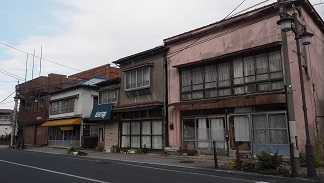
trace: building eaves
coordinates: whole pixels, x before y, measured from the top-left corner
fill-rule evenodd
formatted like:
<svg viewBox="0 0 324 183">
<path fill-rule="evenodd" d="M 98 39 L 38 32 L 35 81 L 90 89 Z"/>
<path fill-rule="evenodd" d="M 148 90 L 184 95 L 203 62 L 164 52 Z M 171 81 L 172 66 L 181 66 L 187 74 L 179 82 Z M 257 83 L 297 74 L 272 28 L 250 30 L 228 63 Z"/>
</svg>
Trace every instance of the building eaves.
<svg viewBox="0 0 324 183">
<path fill-rule="evenodd" d="M 9 109 L 0 109 L 0 114 L 12 114 L 13 112 L 13 110 Z"/>
<path fill-rule="evenodd" d="M 183 42 L 201 37 L 214 32 L 218 32 L 218 31 L 236 24 L 240 22 L 245 21 L 252 20 L 270 13 L 279 13 L 279 8 L 278 3 L 273 3 L 268 5 L 267 5 L 248 12 L 231 17 L 227 19 L 216 22 L 202 27 L 185 32 L 181 34 L 170 37 L 163 40 L 166 46 L 173 44 L 178 44 Z M 321 31 L 324 33 L 324 22 L 314 8 L 309 1 L 302 0 L 300 1 L 289 1 L 286 5 L 287 9 L 291 8 L 293 4 L 297 6 L 301 4 L 305 8 Z M 278 19 L 279 21 L 279 16 Z"/>
<path fill-rule="evenodd" d="M 157 47 L 138 53 L 122 58 L 112 62 L 115 64 L 119 64 L 124 63 L 138 59 L 144 57 L 146 57 L 154 55 L 160 53 L 169 49 L 169 47 L 163 46 L 157 46 Z"/>
<path fill-rule="evenodd" d="M 203 36 L 213 32 L 216 32 L 220 30 L 230 26 L 246 20 L 249 18 L 255 17 L 257 15 L 264 14 L 265 12 L 272 11 L 276 8 L 278 7 L 277 3 L 274 3 L 267 5 L 248 12 L 244 13 L 219 21 L 212 23 L 208 25 L 197 28 L 177 35 L 164 39 L 163 41 L 167 46 L 171 44 L 180 42 L 190 39 L 195 39 L 195 38 Z"/>
</svg>

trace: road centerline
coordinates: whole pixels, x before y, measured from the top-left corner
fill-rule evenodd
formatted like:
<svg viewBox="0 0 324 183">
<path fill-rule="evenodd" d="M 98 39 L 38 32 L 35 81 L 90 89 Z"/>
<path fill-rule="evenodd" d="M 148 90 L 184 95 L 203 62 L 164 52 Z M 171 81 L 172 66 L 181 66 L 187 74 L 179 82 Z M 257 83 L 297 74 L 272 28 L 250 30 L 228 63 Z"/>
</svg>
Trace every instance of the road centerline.
<svg viewBox="0 0 324 183">
<path fill-rule="evenodd" d="M 67 176 L 76 178 L 90 181 L 94 182 L 103 183 L 109 183 L 109 182 L 98 180 L 90 178 L 79 176 L 71 174 L 55 171 L 46 169 L 33 166 L 17 163 L 9 161 L 4 160 L 0 160 L 0 162 L 11 164 L 15 165 L 29 168 L 38 170 L 48 172 L 57 174 Z"/>
</svg>

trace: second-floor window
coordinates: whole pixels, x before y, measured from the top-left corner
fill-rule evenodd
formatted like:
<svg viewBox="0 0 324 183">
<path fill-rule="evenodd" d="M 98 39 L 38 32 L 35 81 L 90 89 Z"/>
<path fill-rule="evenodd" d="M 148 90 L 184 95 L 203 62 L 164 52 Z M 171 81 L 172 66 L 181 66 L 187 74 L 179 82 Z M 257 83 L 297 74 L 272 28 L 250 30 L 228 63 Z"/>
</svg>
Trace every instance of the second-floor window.
<svg viewBox="0 0 324 183">
<path fill-rule="evenodd" d="M 253 54 L 246 56 L 237 57 L 233 58 L 229 58 L 219 62 L 202 66 L 198 66 L 193 68 L 185 68 L 180 70 L 181 74 L 181 100 L 188 100 L 197 99 L 218 97 L 253 93 L 280 90 L 284 88 L 281 58 L 280 51 L 272 51 L 270 52 L 265 52 Z"/>
<path fill-rule="evenodd" d="M 41 96 L 40 99 L 40 108 L 42 109 L 46 108 L 46 96 Z"/>
<path fill-rule="evenodd" d="M 117 90 L 106 90 L 108 91 L 103 91 L 99 93 L 99 102 L 100 104 L 115 103 L 117 102 Z"/>
<path fill-rule="evenodd" d="M 25 105 L 26 109 L 25 107 L 26 111 L 31 111 L 32 109 L 32 97 L 28 97 L 25 104 L 26 106 Z"/>
<path fill-rule="evenodd" d="M 126 72 L 125 75 L 125 89 L 128 90 L 145 88 L 150 86 L 150 71 L 149 67 L 146 67 L 142 68 Z"/>
<path fill-rule="evenodd" d="M 75 99 L 73 98 L 67 98 L 69 99 L 65 99 L 51 102 L 51 113 L 50 113 L 51 115 L 67 113 L 74 112 Z"/>
</svg>

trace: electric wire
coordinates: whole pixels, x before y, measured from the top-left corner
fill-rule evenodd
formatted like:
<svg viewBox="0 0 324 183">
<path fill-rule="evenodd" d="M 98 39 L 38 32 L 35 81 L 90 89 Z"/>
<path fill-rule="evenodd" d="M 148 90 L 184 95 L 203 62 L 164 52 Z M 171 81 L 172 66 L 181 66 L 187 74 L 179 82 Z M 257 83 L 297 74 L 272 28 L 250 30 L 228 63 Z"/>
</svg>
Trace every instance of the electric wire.
<svg viewBox="0 0 324 183">
<path fill-rule="evenodd" d="M 35 55 L 35 57 L 51 63 L 67 68 L 78 71 L 82 71 L 79 69 L 78 69 L 68 66 L 52 61 L 48 59 L 43 58 L 39 56 Z M 33 56 L 31 55 L 34 55 L 26 51 L 22 50 L 10 45 L 4 43 L 0 41 L 0 45 L 1 44 L 5 46 L 20 52 Z"/>
<path fill-rule="evenodd" d="M 320 0 L 321 4 L 321 7 L 323 15 L 324 17 L 324 9 L 322 4 L 323 4 L 322 0 Z"/>
<path fill-rule="evenodd" d="M 239 15 L 240 14 L 255 7 L 267 2 L 271 0 L 266 0 L 264 1 L 263 1 L 259 3 L 245 9 L 232 15 L 233 16 Z"/>
<path fill-rule="evenodd" d="M 6 100 L 12 95 L 16 92 L 13 92 L 10 94 L 4 99 L 0 102 L 0 104 L 4 102 Z"/>
<path fill-rule="evenodd" d="M 311 5 L 314 6 L 320 5 L 324 4 L 322 1 L 321 3 L 313 4 Z"/>
<path fill-rule="evenodd" d="M 7 71 L 0 68 L 0 72 L 10 77 L 14 78 L 18 80 L 23 80 L 23 78 L 14 74 L 11 73 Z"/>
<path fill-rule="evenodd" d="M 190 44 L 185 47 L 182 49 L 181 49 L 177 52 L 172 54 L 168 57 L 166 58 L 169 59 L 172 57 L 173 57 L 178 54 L 187 49 L 193 45 L 197 42 L 204 36 L 205 36 L 214 31 L 215 28 L 218 27 L 219 23 L 226 19 L 227 18 L 238 8 L 246 1 L 244 0 L 235 8 L 226 16 L 224 17 L 226 18 L 222 18 L 224 19 L 216 23 L 217 24 L 206 33 L 200 36 Z"/>
<path fill-rule="evenodd" d="M 12 101 L 10 102 L 4 102 L 0 103 L 0 105 L 7 104 L 15 102 L 16 101 Z"/>
</svg>

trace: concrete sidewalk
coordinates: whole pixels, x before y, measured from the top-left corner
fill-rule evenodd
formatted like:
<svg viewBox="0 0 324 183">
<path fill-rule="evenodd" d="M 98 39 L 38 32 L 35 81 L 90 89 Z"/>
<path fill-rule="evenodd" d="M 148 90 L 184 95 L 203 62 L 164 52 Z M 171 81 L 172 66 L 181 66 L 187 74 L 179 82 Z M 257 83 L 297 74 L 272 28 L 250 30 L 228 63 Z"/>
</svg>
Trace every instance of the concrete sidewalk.
<svg viewBox="0 0 324 183">
<path fill-rule="evenodd" d="M 164 165 L 169 166 L 189 168 L 209 169 L 216 169 L 215 166 L 214 157 L 210 155 L 189 156 L 181 155 L 177 155 L 173 154 L 169 155 L 151 153 L 143 154 L 130 154 L 114 153 L 102 152 L 91 149 L 83 149 L 80 151 L 87 153 L 85 157 L 102 159 L 124 161 L 127 162 L 139 163 L 143 163 L 155 165 Z M 37 152 L 66 155 L 73 156 L 68 154 L 68 149 L 62 148 L 56 148 L 45 146 L 46 147 L 29 146 L 25 151 Z M 234 171 L 233 166 L 227 165 L 228 161 L 234 158 L 226 156 L 220 154 L 217 158 L 218 166 L 218 170 L 230 170 Z M 315 179 L 324 182 L 324 168 L 317 168 L 317 173 L 319 177 Z M 307 168 L 301 166 L 300 177 L 306 178 L 307 172 Z M 290 172 L 290 165 L 286 165 L 286 166 Z"/>
<path fill-rule="evenodd" d="M 105 159 L 124 161 L 130 162 L 141 163 L 172 166 L 192 168 L 206 168 L 210 169 L 215 167 L 214 157 L 209 155 L 192 156 L 174 155 L 168 155 L 154 153 L 140 154 L 132 154 L 112 153 L 96 151 L 91 149 L 83 149 L 80 151 L 87 153 L 86 157 Z M 48 153 L 55 154 L 61 154 L 68 155 L 68 150 L 63 148 L 41 147 L 27 146 L 29 147 L 24 150 L 28 151 Z M 233 159 L 226 156 L 218 156 L 218 167 L 225 166 L 228 160 Z"/>
</svg>

